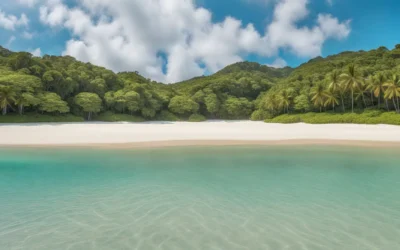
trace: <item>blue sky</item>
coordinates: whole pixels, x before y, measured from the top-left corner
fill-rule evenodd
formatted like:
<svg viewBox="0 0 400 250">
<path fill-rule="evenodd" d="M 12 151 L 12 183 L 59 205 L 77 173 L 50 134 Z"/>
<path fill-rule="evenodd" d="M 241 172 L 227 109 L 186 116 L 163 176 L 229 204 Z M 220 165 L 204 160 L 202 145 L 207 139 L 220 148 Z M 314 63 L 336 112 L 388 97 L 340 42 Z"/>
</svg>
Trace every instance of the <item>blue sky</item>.
<svg viewBox="0 0 400 250">
<path fill-rule="evenodd" d="M 67 0 L 8 0 L 0 2 L 0 45 L 16 51 L 33 51 L 37 54 L 72 55 L 83 61 L 87 61 L 116 70 L 137 70 L 146 76 L 165 82 L 178 81 L 198 75 L 212 73 L 231 63 L 242 60 L 256 61 L 263 64 L 268 64 L 296 66 L 318 55 L 325 56 L 348 50 L 367 50 L 385 46 L 391 49 L 400 42 L 398 32 L 400 25 L 400 1 L 392 0 L 350 0 L 300 0 L 198 0 L 194 2 L 190 0 L 116 0 L 111 4 L 104 0 L 87 0 L 83 1 Z M 255 29 L 246 27 L 251 23 Z M 321 15 L 326 18 L 319 22 Z M 105 21 L 101 26 L 99 20 Z"/>
</svg>

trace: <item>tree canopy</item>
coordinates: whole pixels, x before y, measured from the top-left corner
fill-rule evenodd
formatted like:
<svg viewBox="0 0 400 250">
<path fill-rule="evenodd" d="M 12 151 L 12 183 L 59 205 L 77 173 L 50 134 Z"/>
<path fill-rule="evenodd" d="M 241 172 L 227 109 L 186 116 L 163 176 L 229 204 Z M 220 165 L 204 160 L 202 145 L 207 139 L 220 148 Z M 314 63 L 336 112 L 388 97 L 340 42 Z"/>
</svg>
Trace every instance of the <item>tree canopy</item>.
<svg viewBox="0 0 400 250">
<path fill-rule="evenodd" d="M 89 118 L 102 113 L 122 114 L 147 120 L 158 119 L 183 119 L 200 120 L 204 117 L 208 119 L 247 119 L 251 117 L 262 119 L 266 116 L 274 116 L 286 113 L 321 112 L 355 112 L 360 109 L 373 108 L 400 112 L 400 80 L 400 45 L 396 45 L 394 49 L 390 50 L 384 47 L 369 51 L 345 52 L 325 58 L 317 57 L 295 68 L 286 67 L 278 69 L 250 62 L 240 62 L 230 65 L 211 75 L 198 77 L 178 83 L 164 84 L 147 79 L 138 72 L 124 72 L 116 73 L 105 68 L 81 62 L 70 56 L 52 56 L 34 57 L 28 52 L 12 52 L 0 46 L 0 101 L 3 114 L 44 113 L 55 115 L 68 113 Z"/>
</svg>

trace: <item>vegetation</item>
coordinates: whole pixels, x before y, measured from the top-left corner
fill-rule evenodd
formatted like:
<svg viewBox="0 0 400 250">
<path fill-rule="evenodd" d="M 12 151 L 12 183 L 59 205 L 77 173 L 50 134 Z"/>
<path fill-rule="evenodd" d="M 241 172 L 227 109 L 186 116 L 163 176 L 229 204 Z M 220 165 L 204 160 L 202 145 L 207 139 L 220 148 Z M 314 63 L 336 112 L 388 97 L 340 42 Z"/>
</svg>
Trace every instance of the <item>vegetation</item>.
<svg viewBox="0 0 400 250">
<path fill-rule="evenodd" d="M 392 50 L 382 47 L 372 51 L 345 52 L 325 58 L 318 57 L 296 68 L 275 69 L 255 63 L 243 62 L 231 65 L 212 75 L 199 77 L 175 84 L 162 84 L 143 77 L 137 72 L 124 72 L 118 73 L 87 63 L 82 63 L 69 56 L 62 57 L 56 56 L 33 57 L 30 53 L 22 52 L 15 53 L 0 47 L 0 107 L 3 115 L 0 122 L 63 121 L 93 120 L 98 121 L 138 121 L 155 120 L 176 121 L 180 120 L 201 121 L 208 119 L 242 119 L 263 120 L 270 122 L 308 122 L 313 123 L 334 122 L 376 123 L 398 124 L 400 109 L 400 44 Z"/>
</svg>

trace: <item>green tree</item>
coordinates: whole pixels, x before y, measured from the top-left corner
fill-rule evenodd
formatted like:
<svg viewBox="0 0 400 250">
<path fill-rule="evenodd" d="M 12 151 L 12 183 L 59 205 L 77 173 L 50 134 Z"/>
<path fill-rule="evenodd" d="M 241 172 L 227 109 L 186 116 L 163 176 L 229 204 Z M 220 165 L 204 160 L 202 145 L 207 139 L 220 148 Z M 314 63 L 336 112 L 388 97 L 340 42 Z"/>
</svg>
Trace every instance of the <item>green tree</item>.
<svg viewBox="0 0 400 250">
<path fill-rule="evenodd" d="M 49 92 L 44 92 L 39 96 L 40 100 L 39 106 L 39 110 L 43 112 L 54 113 L 67 113 L 71 110 L 70 109 L 68 105 L 67 102 L 63 101 L 60 96 L 55 93 Z"/>
<path fill-rule="evenodd" d="M 400 112 L 399 100 L 400 94 L 400 78 L 396 75 L 394 74 L 391 79 L 384 84 L 385 90 L 385 98 L 388 99 L 392 99 L 395 109 L 399 114 Z M 395 101 L 395 100 L 397 100 L 397 106 Z"/>
<path fill-rule="evenodd" d="M 18 111 L 20 115 L 22 115 L 25 107 L 34 106 L 36 106 L 40 104 L 40 99 L 32 94 L 33 93 L 26 92 L 24 93 L 18 94 L 15 100 L 15 103 L 18 107 Z"/>
<path fill-rule="evenodd" d="M 340 73 L 338 70 L 334 70 L 329 76 L 329 84 L 328 89 L 330 93 L 334 94 L 338 93 L 340 96 L 342 107 L 343 112 L 345 112 L 344 99 L 344 89 L 340 80 Z"/>
<path fill-rule="evenodd" d="M 15 100 L 16 94 L 11 87 L 5 86 L 0 86 L 0 107 L 2 110 L 2 114 L 5 115 L 7 114 L 7 110 L 8 106 L 11 106 L 11 104 L 16 101 Z"/>
<path fill-rule="evenodd" d="M 320 111 L 321 113 L 322 111 L 322 107 L 325 106 L 325 101 L 327 94 L 326 89 L 323 83 L 320 82 L 311 89 L 311 100 L 312 100 L 315 107 L 319 107 Z"/>
<path fill-rule="evenodd" d="M 204 97 L 204 101 L 208 112 L 211 114 L 216 115 L 218 112 L 220 108 L 220 102 L 216 94 L 212 93 L 210 93 Z"/>
<path fill-rule="evenodd" d="M 88 113 L 88 120 L 91 120 L 92 116 L 92 113 L 95 113 L 100 112 L 102 105 L 102 101 L 99 96 L 95 93 L 85 92 L 80 92 L 75 98 L 75 103 L 82 108 L 84 112 Z"/>
<path fill-rule="evenodd" d="M 335 110 L 335 106 L 339 104 L 339 102 L 336 96 L 335 97 L 335 93 L 329 90 L 330 91 L 326 91 L 325 99 L 326 97 L 324 105 L 326 106 L 330 106 L 331 105 L 333 109 L 334 112 Z"/>
<path fill-rule="evenodd" d="M 249 118 L 251 114 L 253 111 L 253 104 L 247 99 L 242 97 L 242 98 L 229 97 L 224 103 L 223 105 L 224 111 L 225 109 L 227 113 L 229 118 L 236 119 Z"/>
<path fill-rule="evenodd" d="M 196 113 L 199 109 L 199 104 L 194 101 L 190 98 L 185 96 L 177 96 L 172 98 L 170 102 L 168 107 L 171 112 L 181 115 L 187 115 Z"/>
<path fill-rule="evenodd" d="M 310 106 L 309 97 L 308 99 L 307 95 L 301 94 L 303 95 L 296 96 L 294 100 L 294 108 L 299 111 L 306 112 L 306 111 L 310 110 Z"/>
<path fill-rule="evenodd" d="M 384 74 L 380 72 L 375 76 L 369 79 L 368 86 L 368 90 L 372 91 L 374 95 L 374 96 L 378 98 L 378 108 L 380 108 L 381 104 L 381 97 L 383 92 L 384 94 L 384 85 L 386 81 L 386 78 Z"/>
<path fill-rule="evenodd" d="M 344 86 L 344 89 L 352 91 L 351 92 L 352 113 L 353 111 L 354 113 L 354 92 L 359 89 L 361 84 L 362 78 L 356 68 L 354 64 L 350 64 L 352 65 L 349 65 L 346 72 L 342 74 L 341 75 L 340 77 Z"/>
</svg>

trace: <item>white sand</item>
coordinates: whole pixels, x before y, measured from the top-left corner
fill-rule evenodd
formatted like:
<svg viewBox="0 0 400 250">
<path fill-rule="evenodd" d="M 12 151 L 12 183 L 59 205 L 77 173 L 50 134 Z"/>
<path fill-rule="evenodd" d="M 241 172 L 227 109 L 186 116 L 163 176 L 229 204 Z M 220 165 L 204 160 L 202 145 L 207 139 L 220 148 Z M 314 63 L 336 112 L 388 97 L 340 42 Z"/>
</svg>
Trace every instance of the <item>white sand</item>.
<svg viewBox="0 0 400 250">
<path fill-rule="evenodd" d="M 96 144 L 119 144 L 161 142 L 176 141 L 231 141 L 266 142 L 290 140 L 299 141 L 303 140 L 338 141 L 359 141 L 363 142 L 372 141 L 395 143 L 400 143 L 400 126 L 378 125 L 334 124 L 321 125 L 299 124 L 269 124 L 261 122 L 241 121 L 209 121 L 201 123 L 173 122 L 127 123 L 75 123 L 17 124 L 10 124 L 0 125 L 0 145 L 15 145 L 73 145 Z"/>
</svg>

